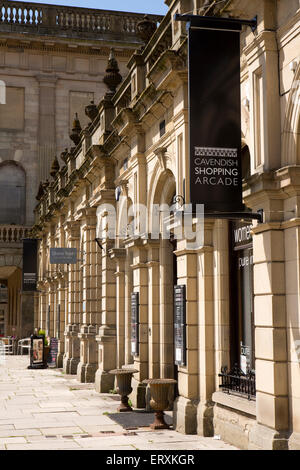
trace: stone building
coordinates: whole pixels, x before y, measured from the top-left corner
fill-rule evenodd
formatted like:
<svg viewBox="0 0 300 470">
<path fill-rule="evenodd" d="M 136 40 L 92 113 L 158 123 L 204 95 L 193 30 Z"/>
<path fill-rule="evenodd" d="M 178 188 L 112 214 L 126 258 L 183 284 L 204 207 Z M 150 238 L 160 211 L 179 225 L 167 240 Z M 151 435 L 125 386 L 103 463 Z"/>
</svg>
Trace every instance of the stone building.
<svg viewBox="0 0 300 470">
<path fill-rule="evenodd" d="M 144 17 L 140 14 L 59 6 L 22 2 L 3 1 L 0 10 L 0 282 L 1 286 L 0 309 L 0 335 L 28 336 L 33 330 L 33 293 L 21 292 L 22 268 L 22 238 L 27 237 L 34 220 L 35 197 L 40 181 L 48 179 L 51 165 L 55 155 L 59 155 L 69 144 L 68 132 L 71 128 L 76 111 L 83 127 L 89 121 L 84 112 L 85 105 L 92 100 L 99 101 L 106 88 L 102 82 L 110 48 L 114 48 L 122 76 L 126 71 L 126 64 L 132 53 L 141 42 L 136 33 L 136 24 Z"/>
<path fill-rule="evenodd" d="M 134 374 L 131 400 L 136 407 L 145 407 L 145 387 L 143 380 L 149 378 L 176 378 L 178 385 L 174 398 L 174 416 L 176 429 L 180 432 L 210 436 L 214 434 L 245 449 L 300 449 L 299 290 L 299 90 L 300 10 L 299 0 L 229 0 L 225 3 L 196 0 L 164 0 L 170 9 L 154 33 L 149 24 L 145 34 L 146 45 L 133 53 L 128 62 L 129 72 L 115 93 L 111 80 L 105 80 L 110 89 L 99 102 L 90 123 L 80 134 L 77 145 L 62 154 L 64 164 L 53 172 L 51 183 L 41 184 L 36 211 L 35 235 L 39 238 L 39 304 L 35 323 L 59 338 L 58 364 L 68 373 L 77 374 L 80 381 L 95 381 L 96 391 L 107 392 L 115 386 L 108 370 L 127 365 L 139 370 Z M 241 56 L 243 197 L 247 207 L 254 212 L 264 209 L 263 223 L 204 218 L 204 243 L 201 249 L 191 249 L 187 239 L 174 238 L 174 214 L 166 218 L 163 209 L 154 215 L 153 204 L 170 204 L 183 198 L 189 203 L 188 182 L 189 175 L 188 136 L 187 45 L 185 23 L 174 21 L 174 13 L 187 13 L 258 19 L 257 31 L 244 28 L 241 35 Z M 179 365 L 174 351 L 174 286 L 185 286 L 185 309 L 186 362 Z M 49 264 L 49 247 L 77 247 L 79 254 L 78 262 L 69 266 Z M 139 309 L 138 329 L 132 317 L 133 292 Z M 159 236 L 168 218 L 171 229 L 169 240 Z M 148 210 L 145 225 L 140 212 L 134 211 L 138 204 L 143 204 Z M 157 238 L 146 236 L 153 231 L 155 216 L 160 224 Z M 116 232 L 113 227 L 113 207 L 116 213 Z"/>
</svg>

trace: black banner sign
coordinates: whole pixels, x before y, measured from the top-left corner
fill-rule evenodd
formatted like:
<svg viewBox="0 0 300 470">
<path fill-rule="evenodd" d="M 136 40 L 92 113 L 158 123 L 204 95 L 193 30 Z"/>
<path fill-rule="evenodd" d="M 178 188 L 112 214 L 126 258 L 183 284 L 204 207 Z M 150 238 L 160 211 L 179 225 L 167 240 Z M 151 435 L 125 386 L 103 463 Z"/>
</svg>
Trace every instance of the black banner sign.
<svg viewBox="0 0 300 470">
<path fill-rule="evenodd" d="M 243 210 L 242 197 L 241 154 L 241 122 L 240 99 L 240 26 L 229 25 L 226 30 L 226 23 L 210 25 L 206 22 L 203 26 L 189 28 L 189 99 L 190 151 L 190 200 L 192 204 L 204 204 L 204 212 L 238 212 Z"/>
<path fill-rule="evenodd" d="M 174 330 L 175 364 L 183 366 L 186 365 L 186 285 L 178 285 L 174 287 Z"/>
<path fill-rule="evenodd" d="M 22 291 L 35 291 L 37 282 L 37 239 L 23 239 L 23 261 L 22 284 Z"/>
<path fill-rule="evenodd" d="M 131 297 L 131 352 L 133 356 L 138 356 L 139 354 L 139 293 L 137 292 L 132 292 Z"/>
</svg>

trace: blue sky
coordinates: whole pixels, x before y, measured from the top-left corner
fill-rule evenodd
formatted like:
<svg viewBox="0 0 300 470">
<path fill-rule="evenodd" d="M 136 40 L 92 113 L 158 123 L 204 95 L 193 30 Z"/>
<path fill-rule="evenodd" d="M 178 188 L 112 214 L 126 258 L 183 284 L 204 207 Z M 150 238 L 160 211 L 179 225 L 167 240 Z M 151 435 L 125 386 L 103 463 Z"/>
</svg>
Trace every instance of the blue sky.
<svg viewBox="0 0 300 470">
<path fill-rule="evenodd" d="M 164 2 L 164 0 L 150 0 L 146 1 L 136 0 L 69 0 L 50 0 L 46 1 L 36 0 L 31 1 L 31 3 L 40 3 L 61 5 L 103 9 L 110 10 L 115 10 L 131 12 L 160 14 L 163 15 L 167 12 L 167 7 Z"/>
</svg>

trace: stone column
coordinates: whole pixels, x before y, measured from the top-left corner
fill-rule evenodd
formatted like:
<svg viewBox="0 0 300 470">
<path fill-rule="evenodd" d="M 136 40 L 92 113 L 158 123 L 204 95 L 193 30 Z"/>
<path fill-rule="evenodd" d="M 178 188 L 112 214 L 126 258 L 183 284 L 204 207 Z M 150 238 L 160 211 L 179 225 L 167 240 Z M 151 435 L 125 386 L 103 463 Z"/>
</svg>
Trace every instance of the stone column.
<svg viewBox="0 0 300 470">
<path fill-rule="evenodd" d="M 40 74 L 36 76 L 39 83 L 39 130 L 38 155 L 39 162 L 39 180 L 43 181 L 48 177 L 51 163 L 56 152 L 56 138 L 55 119 L 56 111 L 55 107 L 56 99 L 56 87 L 57 77 L 44 74 Z"/>
<path fill-rule="evenodd" d="M 135 374 L 132 380 L 132 385 L 133 391 L 131 395 L 131 399 L 134 407 L 141 408 L 145 408 L 145 399 L 146 385 L 142 383 L 144 379 L 148 378 L 148 278 L 147 255 L 147 250 L 143 247 L 138 246 L 141 242 L 137 240 L 133 249 L 133 263 L 132 267 L 133 271 L 133 291 L 139 293 L 139 352 L 137 356 L 134 356 L 134 368 L 138 370 L 139 372 Z"/>
<path fill-rule="evenodd" d="M 59 314 L 60 318 L 58 320 L 56 317 L 56 336 L 58 340 L 58 352 L 56 364 L 59 369 L 63 367 L 64 345 L 64 332 L 66 323 L 65 322 L 65 299 L 66 291 L 64 275 L 62 273 L 58 281 L 57 297 L 57 304 L 59 305 Z M 58 314 L 57 311 L 56 315 Z"/>
<path fill-rule="evenodd" d="M 256 375 L 257 425 L 252 428 L 249 435 L 249 449 L 257 449 L 272 450 L 288 448 L 287 433 L 289 426 L 289 418 L 287 344 L 286 317 L 285 288 L 285 276 L 284 233 L 280 222 L 268 222 L 263 224 L 258 224 L 253 230 L 254 293 Z M 290 283 L 294 282 L 291 277 Z"/>
<path fill-rule="evenodd" d="M 160 330 L 159 334 L 160 352 L 160 364 L 159 377 L 164 378 L 173 378 L 174 374 L 174 336 L 173 332 L 174 326 L 174 319 L 173 290 L 174 286 L 173 277 L 173 248 L 169 240 L 163 239 L 160 243 L 160 258 L 161 262 L 160 269 L 160 286 L 159 325 Z"/>
<path fill-rule="evenodd" d="M 102 317 L 101 324 L 98 335 L 96 339 L 98 343 L 98 369 L 95 378 L 95 387 L 98 392 L 107 392 L 114 387 L 114 376 L 108 371 L 116 367 L 116 289 L 114 276 L 115 268 L 115 262 L 111 258 L 108 251 L 113 247 L 114 242 L 108 239 L 102 241 Z"/>
<path fill-rule="evenodd" d="M 115 274 L 116 280 L 116 336 L 117 340 L 116 361 L 116 367 L 121 368 L 125 363 L 125 262 L 126 250 L 121 248 L 115 248 L 110 251 L 111 258 L 115 260 L 116 264 L 116 270 Z"/>
<path fill-rule="evenodd" d="M 133 364 L 133 357 L 131 351 L 131 303 L 132 281 L 132 270 L 131 266 L 132 262 L 132 255 L 131 250 L 126 249 L 125 270 L 125 327 L 124 325 L 125 331 L 125 365 Z"/>
<path fill-rule="evenodd" d="M 147 244 L 148 252 L 148 260 L 147 264 L 148 268 L 148 277 L 149 281 L 148 294 L 148 354 L 149 360 L 148 377 L 153 378 L 168 377 L 160 374 L 160 306 L 161 302 L 160 293 L 160 284 L 161 280 L 160 276 L 159 249 L 159 241 L 148 240 Z M 169 337 L 170 335 L 170 329 L 169 331 Z"/>
<path fill-rule="evenodd" d="M 84 210 L 85 219 L 82 226 L 83 253 L 80 254 L 83 258 L 82 300 L 81 304 L 82 312 L 82 323 L 78 337 L 80 338 L 80 361 L 77 370 L 77 377 L 80 382 L 94 382 L 97 368 L 97 341 L 96 343 L 97 325 L 99 322 L 97 308 L 97 300 L 98 292 L 96 286 L 96 263 L 97 245 L 95 241 L 96 233 L 96 209 L 88 208 Z"/>
<path fill-rule="evenodd" d="M 191 250 L 187 250 L 185 240 L 178 240 L 176 253 L 177 259 L 177 281 L 178 285 L 186 285 L 186 366 L 178 366 L 178 389 L 179 395 L 176 399 L 174 405 L 174 423 L 177 431 L 188 434 L 196 434 L 197 428 L 197 420 L 196 422 L 198 395 L 198 323 L 197 300 L 199 296 L 197 282 L 197 253 Z"/>
<path fill-rule="evenodd" d="M 66 348 L 63 364 L 64 372 L 68 374 L 77 374 L 77 368 L 80 358 L 80 347 L 78 335 L 79 331 L 79 269 L 76 263 L 68 266 L 68 324 L 66 325 L 65 336 L 66 340 L 65 344 Z M 77 248 L 77 253 L 79 253 L 80 223 L 73 221 L 69 221 L 64 224 L 67 231 L 69 247 Z"/>
<path fill-rule="evenodd" d="M 197 259 L 198 287 L 195 291 L 199 294 L 198 301 L 198 361 L 199 373 L 198 382 L 200 400 L 197 411 L 197 433 L 206 437 L 213 436 L 213 410 L 212 395 L 215 390 L 214 346 L 214 275 L 213 268 L 214 264 L 213 259 L 213 236 L 214 220 L 206 220 L 204 223 L 204 246 L 198 250 Z"/>
</svg>

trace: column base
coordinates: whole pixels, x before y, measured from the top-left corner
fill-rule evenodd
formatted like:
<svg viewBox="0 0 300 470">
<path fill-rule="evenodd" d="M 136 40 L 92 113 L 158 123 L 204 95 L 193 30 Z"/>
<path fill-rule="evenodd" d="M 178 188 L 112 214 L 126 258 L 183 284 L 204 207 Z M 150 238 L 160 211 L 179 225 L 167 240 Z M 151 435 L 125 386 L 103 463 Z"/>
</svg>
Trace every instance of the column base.
<svg viewBox="0 0 300 470">
<path fill-rule="evenodd" d="M 248 450 L 288 450 L 289 446 L 288 433 L 283 431 L 278 431 L 259 424 L 257 424 L 249 431 L 249 443 Z"/>
<path fill-rule="evenodd" d="M 100 369 L 98 369 L 95 374 L 95 390 L 99 393 L 107 393 L 114 388 L 114 382 L 115 378 L 114 375 L 104 371 Z"/>
<path fill-rule="evenodd" d="M 97 364 L 87 364 L 80 362 L 79 363 L 77 369 L 77 380 L 82 383 L 93 383 L 95 380 L 95 376 L 97 368 Z"/>
<path fill-rule="evenodd" d="M 59 368 L 63 368 L 63 363 L 64 355 L 63 353 L 59 353 L 57 356 L 56 363 L 56 367 Z"/>
<path fill-rule="evenodd" d="M 69 374 L 74 375 L 78 374 L 77 373 L 77 370 L 79 362 L 79 358 L 72 358 L 70 359 L 69 368 Z"/>
<path fill-rule="evenodd" d="M 63 372 L 66 374 L 70 374 L 70 363 L 71 359 L 67 357 L 64 357 L 63 360 Z"/>
<path fill-rule="evenodd" d="M 145 408 L 146 406 L 146 391 L 147 385 L 139 382 L 133 378 L 132 381 L 132 388 L 133 390 L 129 397 L 131 401 L 134 408 Z M 151 408 L 150 406 L 150 411 L 154 411 Z M 149 400 L 150 402 L 150 397 Z"/>
<path fill-rule="evenodd" d="M 199 403 L 197 409 L 197 434 L 204 437 L 213 437 L 214 435 L 214 428 L 213 421 L 214 411 L 214 407 L 212 403 L 208 402 L 206 403 Z"/>
<path fill-rule="evenodd" d="M 183 434 L 197 434 L 197 409 L 198 401 L 179 396 L 176 399 L 174 403 L 173 414 L 173 426 L 175 430 Z"/>
</svg>

